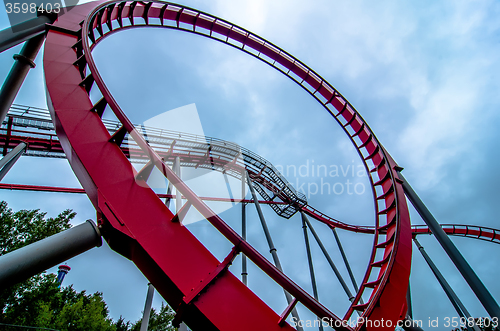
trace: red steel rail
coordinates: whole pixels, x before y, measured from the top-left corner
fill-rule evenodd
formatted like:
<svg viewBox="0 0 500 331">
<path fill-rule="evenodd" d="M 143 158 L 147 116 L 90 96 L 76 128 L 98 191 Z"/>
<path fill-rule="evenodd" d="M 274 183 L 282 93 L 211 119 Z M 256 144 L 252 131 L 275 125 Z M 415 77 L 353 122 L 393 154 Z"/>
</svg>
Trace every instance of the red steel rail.
<svg viewBox="0 0 500 331">
<path fill-rule="evenodd" d="M 472 225 L 458 224 L 441 224 L 442 228 L 448 235 L 478 239 L 494 243 L 500 244 L 500 230 L 488 227 Z M 72 188 L 34 185 L 0 183 L 0 189 L 13 190 L 66 193 L 71 193 L 84 194 L 85 190 L 81 188 Z M 319 220 L 333 228 L 339 228 L 351 231 L 354 227 L 361 230 L 355 232 L 372 234 L 376 231 L 373 226 L 355 226 L 337 221 L 332 221 L 330 217 L 319 212 L 312 213 L 308 211 L 311 206 L 306 206 L 302 209 L 312 216 L 318 217 L 318 215 L 323 218 Z M 199 197 L 205 201 L 232 202 L 241 203 L 253 203 L 254 201 L 250 199 L 245 199 L 241 200 L 225 198 L 211 197 Z M 421 234 L 432 234 L 427 225 L 412 225 L 412 234 L 415 236 Z M 259 200 L 259 204 L 286 204 L 283 202 L 263 200 Z M 156 194 L 161 198 L 174 198 L 176 195 L 166 194 Z"/>
<path fill-rule="evenodd" d="M 159 1 L 137 1 L 121 2 L 112 1 L 104 3 L 90 3 L 79 6 L 62 16 L 49 27 L 44 54 L 44 65 L 49 107 L 63 148 L 76 174 L 101 217 L 99 224 L 105 238 L 113 249 L 133 260 L 168 302 L 189 325 L 207 330 L 255 330 L 255 325 L 247 321 L 259 321 L 259 328 L 267 330 L 292 329 L 289 325 L 280 323 L 280 316 L 274 312 L 227 270 L 227 266 L 235 252 L 241 251 L 282 287 L 316 315 L 336 321 L 341 320 L 288 278 L 236 233 L 179 179 L 137 131 L 109 92 L 96 67 L 91 54 L 93 47 L 105 37 L 119 30 L 148 26 L 156 26 L 181 30 L 215 39 L 242 50 L 278 69 L 305 89 L 341 124 L 361 156 L 369 173 L 375 204 L 375 233 L 372 254 L 360 289 L 343 319 L 349 319 L 356 309 L 364 319 L 391 321 L 393 325 L 404 316 L 406 309 L 406 295 L 411 263 L 411 230 L 408 211 L 401 183 L 398 178 L 396 164 L 385 151 L 369 127 L 358 113 L 337 90 L 304 64 L 276 46 L 242 28 L 208 14 L 186 7 Z M 187 229 L 172 221 L 176 219 L 151 189 L 137 183 L 138 178 L 146 177 L 152 166 L 156 166 L 203 216 L 218 229 L 235 247 L 222 266 Z M 149 161 L 139 173 L 134 170 L 120 147 L 127 133 L 148 157 Z M 102 112 L 109 107 L 123 125 L 111 135 L 101 120 Z M 104 97 L 96 103 L 90 102 L 89 91 L 96 86 Z M 355 329 L 374 329 L 368 325 L 360 324 Z M 360 302 L 362 294 L 371 296 L 365 303 Z M 348 325 L 336 330 L 352 330 Z"/>
<path fill-rule="evenodd" d="M 449 235 L 477 239 L 494 243 L 500 244 L 500 230 L 488 227 L 472 225 L 458 224 L 441 224 L 444 231 Z M 16 184 L 0 183 L 0 189 L 13 190 L 35 191 L 42 192 L 73 193 L 84 194 L 85 190 L 81 188 L 74 188 L 58 187 L 34 185 Z M 200 199 L 207 201 L 231 202 L 252 203 L 255 201 L 247 199 L 239 200 L 226 198 L 208 197 L 200 197 Z M 412 225 L 412 234 L 415 236 L 421 234 L 432 234 L 427 225 Z M 357 232 L 364 233 L 374 234 L 375 230 L 373 226 L 358 226 L 363 230 Z M 344 228 L 340 226 L 335 226 L 329 221 L 330 217 L 324 214 L 322 222 L 329 225 L 333 228 Z M 279 202 L 263 200 L 259 200 L 259 204 L 284 204 L 284 202 Z M 176 195 L 162 194 L 156 194 L 161 198 L 174 198 Z M 350 230 L 351 225 L 336 221 L 340 224 L 345 224 L 346 229 Z"/>
<path fill-rule="evenodd" d="M 240 179 L 245 168 L 253 178 L 252 185 L 266 200 L 286 203 L 271 204 L 273 209 L 278 215 L 289 219 L 307 202 L 304 194 L 295 190 L 271 163 L 253 152 L 234 143 L 215 138 L 155 128 L 140 126 L 142 130 L 147 130 L 148 142 L 163 159 L 169 164 L 173 164 L 174 160 L 179 157 L 181 166 L 187 167 L 202 168 L 219 171 L 236 178 Z M 66 157 L 54 129 L 49 112 L 38 108 L 34 110 L 26 106 L 16 105 L 10 109 L 7 119 L 3 123 L 5 127 L 0 128 L 0 144 L 3 148 L 4 154 L 21 142 L 28 143 L 26 155 L 48 157 Z M 149 157 L 126 135 L 120 147 L 125 155 L 132 161 L 138 163 L 147 163 Z M 120 127 L 120 123 L 116 121 L 102 120 L 111 135 Z"/>
<path fill-rule="evenodd" d="M 46 192 L 69 193 L 84 194 L 86 193 L 84 189 L 80 188 L 70 188 L 60 187 L 44 186 L 36 185 L 16 184 L 0 183 L 0 189 L 29 191 Z M 214 197 L 200 197 L 201 200 L 208 201 L 226 202 L 239 203 L 254 203 L 254 199 L 237 199 Z M 286 204 L 285 202 L 262 200 L 257 201 L 261 204 Z M 156 194 L 160 198 L 175 198 L 175 195 L 169 194 Z M 187 197 L 182 196 L 182 200 Z"/>
<path fill-rule="evenodd" d="M 449 235 L 477 239 L 489 242 L 500 244 L 500 230 L 488 227 L 472 225 L 458 224 L 441 224 L 444 231 Z M 0 189 L 46 192 L 71 193 L 84 194 L 85 190 L 81 188 L 74 188 L 58 187 L 34 185 L 16 184 L 0 183 Z M 209 197 L 200 197 L 200 199 L 207 201 L 252 203 L 255 201 L 247 199 L 239 200 L 225 198 Z M 427 225 L 412 225 L 412 234 L 415 236 L 421 234 L 432 234 Z M 374 234 L 375 230 L 373 226 L 358 226 L 363 230 L 357 232 Z M 340 226 L 333 226 L 328 215 L 324 215 L 323 223 L 330 225 L 333 228 L 344 228 Z M 282 204 L 285 202 L 279 202 L 263 200 L 259 200 L 259 204 Z M 176 195 L 162 194 L 156 194 L 161 198 L 174 198 Z M 346 223 L 346 228 L 350 230 L 349 227 L 354 227 Z"/>
<path fill-rule="evenodd" d="M 500 230 L 488 227 L 478 226 L 473 225 L 451 224 L 440 224 L 446 234 L 456 236 L 478 239 L 499 244 L 500 244 Z M 412 225 L 412 231 L 414 235 L 423 234 L 432 234 L 429 228 L 425 225 Z"/>
</svg>

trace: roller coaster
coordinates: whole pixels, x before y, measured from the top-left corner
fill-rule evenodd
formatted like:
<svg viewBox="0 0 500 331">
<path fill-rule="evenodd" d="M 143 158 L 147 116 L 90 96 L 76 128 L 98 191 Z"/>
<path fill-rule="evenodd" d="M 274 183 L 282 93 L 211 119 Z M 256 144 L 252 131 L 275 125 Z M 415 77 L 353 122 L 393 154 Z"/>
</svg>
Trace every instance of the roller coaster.
<svg viewBox="0 0 500 331">
<path fill-rule="evenodd" d="M 439 225 L 401 173 L 402 169 L 391 157 L 359 113 L 338 91 L 316 72 L 284 50 L 247 30 L 215 16 L 177 4 L 159 1 L 102 1 L 78 5 L 61 15 L 40 15 L 29 28 L 0 41 L 1 51 L 26 41 L 25 47 L 17 59 L 20 66 L 29 67 L 44 40 L 44 69 L 49 111 L 11 104 L 18 90 L 10 82 L 1 104 L 4 118 L 0 132 L 0 145 L 3 149 L 2 172 L 6 172 L 20 155 L 67 158 L 83 189 L 75 189 L 7 184 L 0 184 L 1 189 L 86 193 L 97 211 L 97 230 L 113 250 L 132 260 L 176 312 L 174 324 L 186 323 L 192 330 L 235 330 L 255 330 L 255 324 L 240 321 L 257 321 L 261 330 L 295 330 L 287 321 L 290 314 L 299 319 L 295 307 L 299 302 L 320 320 L 326 320 L 337 330 L 393 330 L 398 321 L 410 320 L 408 286 L 411 266 L 412 238 L 420 249 L 416 235 L 432 233 L 448 254 L 492 318 L 500 318 L 500 310 L 497 303 L 447 236 L 454 235 L 500 243 L 500 230 L 472 225 Z M 242 146 L 219 139 L 150 127 L 144 136 L 142 126 L 132 123 L 110 92 L 96 66 L 92 52 L 101 41 L 117 32 L 141 27 L 155 27 L 195 34 L 226 44 L 264 62 L 298 84 L 336 120 L 357 150 L 367 172 L 375 208 L 375 225 L 350 225 L 323 213 L 309 204 L 304 194 L 296 190 L 270 162 Z M 180 166 L 214 170 L 233 177 L 248 185 L 254 199 L 241 201 L 244 217 L 245 203 L 256 204 L 272 258 L 272 263 L 246 240 L 244 230 L 240 235 L 208 206 L 206 201 L 214 198 L 199 196 L 182 180 L 178 170 Z M 269 205 L 279 216 L 289 219 L 299 212 L 302 218 L 313 291 L 313 296 L 289 278 L 283 270 L 264 217 L 260 209 L 261 204 Z M 332 312 L 318 300 L 308 239 L 309 231 L 317 241 L 346 293 L 350 306 L 342 315 Z M 284 290 L 288 305 L 284 312 L 275 312 L 246 285 L 246 271 L 239 279 L 227 269 L 239 254 L 251 261 Z M 372 234 L 374 239 L 366 271 L 358 287 L 336 233 L 336 228 L 357 233 Z M 223 261 L 219 261 L 181 222 L 190 208 L 194 208 L 234 246 Z M 346 285 L 308 218 L 319 221 L 332 229 L 353 285 Z M 177 194 L 157 194 L 146 183 L 154 168 L 160 171 Z M 470 315 L 437 271 L 433 270 L 460 315 L 469 319 Z M 407 199 L 413 204 L 425 222 L 425 226 L 411 225 Z M 187 200 L 185 204 L 176 203 L 176 209 L 168 207 L 171 198 Z M 118 120 L 113 121 L 102 118 L 105 112 L 112 112 Z M 91 101 L 90 92 L 101 96 L 96 102 Z M 381 326 L 368 321 L 391 321 Z M 131 162 L 143 164 L 138 171 Z M 354 319 L 359 321 L 353 325 L 346 322 Z"/>
</svg>

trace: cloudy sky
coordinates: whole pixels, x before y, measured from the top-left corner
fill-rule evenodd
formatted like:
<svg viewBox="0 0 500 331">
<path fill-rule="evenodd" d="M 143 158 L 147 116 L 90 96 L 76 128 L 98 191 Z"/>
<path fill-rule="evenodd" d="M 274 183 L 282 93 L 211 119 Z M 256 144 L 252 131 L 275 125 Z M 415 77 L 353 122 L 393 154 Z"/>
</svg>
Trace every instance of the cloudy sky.
<svg viewBox="0 0 500 331">
<path fill-rule="evenodd" d="M 182 4 L 213 14 L 243 27 L 278 45 L 307 64 L 339 90 L 359 111 L 395 160 L 403 167 L 405 176 L 441 223 L 473 224 L 498 228 L 497 187 L 500 183 L 500 175 L 496 170 L 499 114 L 500 32 L 500 4 L 496 1 L 309 1 L 191 1 Z M 367 189 L 367 179 L 356 171 L 361 163 L 350 143 L 333 119 L 302 89 L 268 66 L 240 52 L 216 42 L 181 32 L 152 29 L 137 29 L 114 35 L 97 47 L 94 54 L 98 66 L 114 96 L 135 123 L 141 123 L 168 110 L 195 103 L 205 135 L 235 142 L 257 153 L 281 168 L 292 185 L 303 188 L 311 205 L 343 221 L 358 224 L 373 224 L 373 203 Z M 65 280 L 79 290 L 102 291 L 112 316 L 135 320 L 141 317 L 148 282 L 132 264 L 104 246 L 67 261 L 73 269 Z M 411 281 L 414 304 L 414 318 L 424 320 L 457 316 L 419 253 L 414 251 Z M 310 291 L 303 246 L 295 245 L 301 234 L 300 217 L 284 220 L 265 209 L 285 270 L 300 284 Z M 73 187 L 80 186 L 66 161 L 23 157 L 5 178 L 3 182 Z M 86 196 L 57 194 L 1 191 L 0 196 L 14 209 L 37 208 L 53 216 L 67 207 L 79 213 L 75 224 L 96 216 Z M 461 238 L 451 238 L 495 297 L 500 298 L 500 288 L 497 281 L 499 248 L 496 244 Z M 487 316 L 482 307 L 432 236 L 421 236 L 419 240 L 474 316 Z M 342 315 L 348 302 L 317 247 L 313 247 L 321 300 L 338 315 Z M 365 269 L 372 237 L 339 231 L 359 283 Z M 15 103 L 46 108 L 42 63 L 39 55 L 36 69 L 31 71 Z M 278 287 L 266 282 L 255 268 L 250 268 L 250 287 L 280 313 L 286 304 Z M 214 231 L 202 221 L 189 226 L 219 259 L 229 250 L 228 242 L 210 240 Z M 249 241 L 265 253 L 267 249 L 254 210 L 250 205 L 248 216 L 250 221 Z M 18 47 L 0 54 L 0 78 L 4 78 L 13 62 L 12 55 L 20 51 Z M 317 228 L 337 263 L 341 263 L 330 232 L 318 224 Z M 236 206 L 222 214 L 237 228 L 240 208 Z M 319 165 L 339 169 L 338 175 L 311 173 Z M 346 181 L 360 184 L 358 193 L 348 194 Z M 316 191 L 324 182 L 337 187 L 337 192 Z M 0 14 L 1 28 L 9 27 L 6 13 Z M 412 210 L 412 223 L 421 224 L 418 215 Z M 162 299 L 156 294 L 154 306 L 159 307 Z M 239 261 L 230 269 L 238 275 Z M 293 170 L 302 167 L 303 172 L 294 174 Z M 306 319 L 307 312 L 298 310 Z"/>
</svg>

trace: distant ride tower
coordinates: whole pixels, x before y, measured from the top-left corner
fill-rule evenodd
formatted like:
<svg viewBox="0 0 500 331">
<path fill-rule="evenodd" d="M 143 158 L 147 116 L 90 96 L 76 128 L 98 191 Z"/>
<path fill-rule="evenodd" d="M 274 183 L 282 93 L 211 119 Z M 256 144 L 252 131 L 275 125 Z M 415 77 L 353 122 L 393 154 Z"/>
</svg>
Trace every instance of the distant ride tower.
<svg viewBox="0 0 500 331">
<path fill-rule="evenodd" d="M 59 283 L 59 287 L 60 287 L 63 281 L 65 276 L 71 269 L 68 265 L 60 265 L 58 269 L 58 271 L 57 282 Z"/>
</svg>

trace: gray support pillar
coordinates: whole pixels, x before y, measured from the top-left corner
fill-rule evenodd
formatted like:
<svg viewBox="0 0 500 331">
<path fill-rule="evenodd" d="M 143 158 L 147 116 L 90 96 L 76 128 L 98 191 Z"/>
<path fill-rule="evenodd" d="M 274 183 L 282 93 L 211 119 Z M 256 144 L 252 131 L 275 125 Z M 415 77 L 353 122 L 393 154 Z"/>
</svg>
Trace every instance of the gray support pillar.
<svg viewBox="0 0 500 331">
<path fill-rule="evenodd" d="M 41 34 L 45 34 L 46 23 L 50 23 L 53 21 L 48 16 L 44 15 L 32 19 L 9 28 L 0 31 L 0 53 L 6 50 Z"/>
<path fill-rule="evenodd" d="M 277 269 L 283 272 L 283 270 L 279 258 L 277 254 L 277 250 L 275 247 L 266 222 L 259 203 L 258 198 L 254 189 L 248 172 L 245 173 L 249 188 L 251 193 L 263 228 L 274 263 Z M 290 306 L 293 300 L 291 295 L 284 289 L 285 296 L 287 301 Z M 296 320 L 300 320 L 295 307 L 292 311 L 292 315 Z M 296 327 L 298 331 L 303 331 L 302 327 L 297 325 Z"/>
<path fill-rule="evenodd" d="M 180 178 L 181 177 L 180 158 L 181 157 L 176 157 L 173 166 L 173 170 L 176 175 Z M 176 213 L 178 213 L 182 206 L 182 197 L 180 192 L 176 188 Z"/>
<path fill-rule="evenodd" d="M 175 174 L 177 174 L 178 162 L 181 160 L 177 157 L 176 157 L 172 166 L 172 170 L 173 170 Z M 172 181 L 169 181 L 167 189 L 167 195 L 171 195 L 172 194 L 173 186 L 171 182 Z M 167 197 L 165 201 L 167 208 L 171 208 L 170 207 L 171 198 Z M 179 171 L 180 173 L 180 170 Z"/>
<path fill-rule="evenodd" d="M 242 201 L 245 199 L 246 194 L 246 190 L 245 181 L 246 173 L 244 172 L 241 179 L 242 185 L 241 190 L 242 188 L 241 194 L 242 204 L 241 202 L 242 210 L 242 237 L 246 242 L 246 203 Z M 243 284 L 247 285 L 247 278 L 248 274 L 247 269 L 247 259 L 245 255 L 241 253 L 242 259 L 242 272 L 241 272 Z"/>
<path fill-rule="evenodd" d="M 148 289 L 143 316 L 141 323 L 140 331 L 147 331 L 148 329 L 150 315 L 151 311 L 152 303 L 154 292 L 155 291 L 154 287 L 150 282 L 148 285 Z"/>
<path fill-rule="evenodd" d="M 182 198 L 181 194 L 177 188 L 175 188 L 176 195 L 175 196 L 176 214 L 178 214 L 182 206 Z M 176 157 L 173 164 L 172 169 L 175 174 L 180 178 L 181 176 L 180 157 Z M 182 322 L 181 322 L 179 327 L 178 330 L 184 331 L 188 330 L 186 325 Z M 169 183 L 168 190 L 171 192 L 172 187 L 170 181 Z M 168 205 L 170 202 L 169 200 Z M 168 192 L 166 193 L 169 194 Z"/>
<path fill-rule="evenodd" d="M 337 268 L 336 267 L 328 252 L 322 243 L 319 237 L 309 221 L 307 217 L 304 212 L 301 212 L 302 218 L 304 221 L 308 226 L 310 230 L 327 260 L 335 274 L 348 297 L 351 302 L 354 300 L 354 297 Z"/>
<path fill-rule="evenodd" d="M 471 316 L 461 301 L 446 280 L 439 270 L 430 258 L 423 247 L 420 244 L 415 237 L 413 240 L 422 255 L 440 284 L 443 289 L 460 317 L 467 319 L 471 317 Z M 481 331 L 477 326 L 472 327 L 468 327 L 468 331 Z"/>
<path fill-rule="evenodd" d="M 407 295 L 406 294 L 407 303 L 407 314 L 411 319 L 413 318 L 412 307 L 411 293 L 410 286 L 410 281 L 408 284 Z"/>
<path fill-rule="evenodd" d="M 27 146 L 27 144 L 23 142 L 22 142 L 0 160 L 0 182 L 8 172 L 20 157 L 25 150 Z"/>
<path fill-rule="evenodd" d="M 25 42 L 20 54 L 13 55 L 15 60 L 16 60 L 2 86 L 0 93 L 0 123 L 2 123 L 14 100 L 30 69 L 35 67 L 34 61 L 45 38 L 45 34 L 40 34 Z"/>
<path fill-rule="evenodd" d="M 318 300 L 318 294 L 317 287 L 314 270 L 311 251 L 308 237 L 307 226 L 306 222 L 302 218 L 302 225 L 304 236 L 305 243 L 306 247 L 306 253 L 307 255 L 309 268 L 312 287 L 313 291 L 313 295 L 316 300 Z M 318 316 L 319 324 L 319 331 L 324 331 L 321 319 Z"/>
<path fill-rule="evenodd" d="M 166 194 L 169 195 L 173 194 L 172 193 L 172 187 L 173 185 L 169 182 L 167 189 L 167 190 Z M 170 208 L 171 197 L 170 199 L 170 197 L 166 197 L 165 204 L 168 207 L 166 208 Z"/>
<path fill-rule="evenodd" d="M 410 201 L 448 255 L 469 285 L 490 316 L 500 318 L 500 308 L 493 297 L 457 248 L 419 197 L 409 184 L 401 173 L 399 173 L 399 177 L 403 180 L 403 187 L 406 195 Z"/>
<path fill-rule="evenodd" d="M 356 293 L 359 291 L 355 278 L 352 271 L 346 255 L 335 228 L 332 228 L 333 233 L 338 247 L 344 262 L 345 266 L 347 270 Z"/>
<path fill-rule="evenodd" d="M 102 245 L 102 241 L 101 236 L 95 224 L 91 219 L 86 222 L 44 239 L 1 256 L 0 257 L 0 287 L 4 288 L 22 281 L 49 268 L 65 261 L 94 247 Z"/>
</svg>

